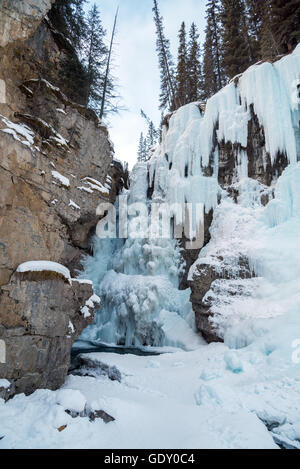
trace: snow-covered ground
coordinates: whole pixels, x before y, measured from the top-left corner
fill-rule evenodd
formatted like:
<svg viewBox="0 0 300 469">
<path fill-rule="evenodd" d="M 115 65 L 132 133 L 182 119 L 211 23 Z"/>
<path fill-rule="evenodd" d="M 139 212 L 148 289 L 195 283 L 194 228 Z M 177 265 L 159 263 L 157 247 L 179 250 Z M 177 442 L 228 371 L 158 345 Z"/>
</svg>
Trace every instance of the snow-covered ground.
<svg viewBox="0 0 300 469">
<path fill-rule="evenodd" d="M 227 363 L 224 359 L 224 346 L 220 345 L 203 346 L 195 352 L 180 352 L 162 355 L 157 357 L 138 357 L 131 355 L 93 354 L 94 358 L 118 367 L 122 374 L 121 383 L 102 377 L 95 378 L 89 377 L 70 376 L 63 389 L 69 392 L 41 390 L 26 398 L 22 394 L 5 404 L 1 401 L 0 408 L 1 415 L 0 436 L 5 436 L 0 442 L 0 448 L 270 448 L 277 448 L 272 437 L 253 410 L 257 406 L 268 400 L 268 388 L 273 388 L 272 393 L 282 400 L 282 393 L 275 382 L 266 381 L 260 377 L 258 371 L 253 372 L 246 378 L 243 372 L 238 374 L 227 368 Z M 64 409 L 82 411 L 86 403 L 89 409 L 103 410 L 117 420 L 106 424 L 100 419 L 90 423 L 88 417 L 71 418 Z M 62 432 L 58 431 L 63 425 L 68 425 Z M 292 382 L 287 377 L 286 388 Z M 242 402 L 246 393 L 247 403 Z M 275 408 L 273 412 L 277 417 Z"/>
</svg>

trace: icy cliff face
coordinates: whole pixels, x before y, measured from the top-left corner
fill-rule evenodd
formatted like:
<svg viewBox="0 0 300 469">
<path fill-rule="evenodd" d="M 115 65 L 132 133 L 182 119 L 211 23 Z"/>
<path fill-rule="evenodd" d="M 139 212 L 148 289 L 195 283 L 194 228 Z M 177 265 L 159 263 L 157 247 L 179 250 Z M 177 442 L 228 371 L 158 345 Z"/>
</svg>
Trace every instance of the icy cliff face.
<svg viewBox="0 0 300 469">
<path fill-rule="evenodd" d="M 255 317 L 270 317 L 272 309 L 248 301 L 258 290 L 260 281 L 255 277 L 263 275 L 262 270 L 272 271 L 272 263 L 279 245 L 274 246 L 272 253 L 266 248 L 271 239 L 265 236 L 268 229 L 296 215 L 299 203 L 297 193 L 297 160 L 300 156 L 299 123 L 300 45 L 293 53 L 274 64 L 266 63 L 255 65 L 234 80 L 208 101 L 204 114 L 199 104 L 195 103 L 182 107 L 171 116 L 163 129 L 162 141 L 149 163 L 138 163 L 133 170 L 128 198 L 129 204 L 140 202 L 146 204 L 144 236 L 128 238 L 125 242 L 112 240 L 97 241 L 94 258 L 87 260 L 85 276 L 90 275 L 103 301 L 103 307 L 97 317 L 97 323 L 85 333 L 85 338 L 127 345 L 174 345 L 186 347 L 195 343 L 193 320 L 189 301 L 190 290 L 178 291 L 181 278 L 190 266 L 192 256 L 185 248 L 185 243 L 167 239 L 149 239 L 147 224 L 151 216 L 151 203 L 183 204 L 205 204 L 205 247 L 190 272 L 189 280 L 192 291 L 191 297 L 198 327 L 207 340 L 224 340 L 233 329 L 233 323 L 249 318 L 253 305 L 257 306 Z M 136 231 L 136 218 L 131 216 L 129 233 Z M 290 165 L 279 180 L 273 198 L 276 181 L 288 164 Z M 263 253 L 270 256 L 264 263 Z M 199 250 L 192 254 L 197 258 Z M 212 214 L 213 210 L 214 218 L 211 228 Z"/>
<path fill-rule="evenodd" d="M 285 165 L 273 173 L 272 187 L 267 187 L 248 177 L 247 171 L 239 171 L 240 177 L 228 188 L 228 194 L 222 197 L 222 201 L 214 213 L 214 219 L 211 229 L 211 241 L 201 252 L 199 258 L 190 270 L 189 277 L 192 293 L 191 297 L 198 327 L 208 340 L 224 340 L 231 347 L 243 347 L 254 341 L 276 324 L 269 319 L 279 316 L 277 326 L 282 322 L 283 331 L 285 321 L 295 322 L 292 311 L 299 308 L 299 292 L 295 285 L 299 280 L 297 245 L 300 233 L 299 228 L 299 162 L 300 157 L 299 138 L 299 88 L 300 66 L 299 58 L 300 50 L 299 46 L 294 52 L 273 65 L 267 64 L 251 67 L 239 80 L 243 100 L 246 94 L 264 129 L 265 141 L 265 156 L 270 158 L 271 164 L 278 169 L 278 155 L 285 155 L 288 166 L 279 177 Z M 271 172 L 270 168 L 266 160 L 265 172 Z M 221 95 L 225 93 L 230 86 L 221 91 Z M 264 88 L 267 83 L 273 85 Z M 256 91 L 250 91 L 254 86 Z M 234 201 L 229 196 L 234 195 Z M 213 100 L 218 100 L 216 95 Z M 249 134 L 247 140 L 249 145 Z"/>
<path fill-rule="evenodd" d="M 144 218 L 144 237 L 136 237 L 135 232 L 137 228 L 135 215 L 129 218 L 129 238 L 124 242 L 120 240 L 96 240 L 94 257 L 87 259 L 85 272 L 82 274 L 91 278 L 102 300 L 102 307 L 97 315 L 95 324 L 86 329 L 81 338 L 99 342 L 130 346 L 144 346 L 148 345 L 157 346 L 177 346 L 187 349 L 193 349 L 202 342 L 194 331 L 195 327 L 191 305 L 189 301 L 189 291 L 178 291 L 179 279 L 184 267 L 177 241 L 170 239 L 152 239 L 149 235 L 148 219 L 151 214 L 151 209 L 147 204 L 147 165 L 139 164 L 135 166 L 131 179 L 132 184 L 128 199 L 129 205 L 135 203 L 144 203 L 146 210 Z"/>
</svg>

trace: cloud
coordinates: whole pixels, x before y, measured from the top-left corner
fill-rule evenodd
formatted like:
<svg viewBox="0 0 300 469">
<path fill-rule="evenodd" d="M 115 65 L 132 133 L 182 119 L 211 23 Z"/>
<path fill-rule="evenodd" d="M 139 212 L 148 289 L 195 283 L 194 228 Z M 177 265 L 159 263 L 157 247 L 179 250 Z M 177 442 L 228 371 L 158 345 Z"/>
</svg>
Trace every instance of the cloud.
<svg viewBox="0 0 300 469">
<path fill-rule="evenodd" d="M 111 137 L 115 144 L 116 158 L 127 161 L 131 167 L 136 162 L 136 154 L 140 132 L 146 130 L 144 121 L 140 116 L 140 111 L 142 107 L 158 126 L 160 119 L 160 112 L 158 108 L 158 103 L 160 88 L 159 72 L 155 47 L 155 28 L 152 15 L 153 0 L 96 0 L 97 5 L 99 6 L 104 27 L 107 29 L 108 37 L 111 33 L 115 11 L 119 4 L 119 13 L 117 35 L 115 50 L 115 68 L 114 73 L 117 77 L 120 85 L 120 93 L 123 98 L 124 105 L 128 108 L 128 112 L 123 112 L 118 116 L 110 117 L 110 131 Z M 193 21 L 198 25 L 201 39 L 203 42 L 205 23 L 205 0 L 159 0 L 159 6 L 164 19 L 166 36 L 171 40 L 172 54 L 176 57 L 178 44 L 177 35 L 182 21 L 186 21 L 188 28 Z"/>
</svg>

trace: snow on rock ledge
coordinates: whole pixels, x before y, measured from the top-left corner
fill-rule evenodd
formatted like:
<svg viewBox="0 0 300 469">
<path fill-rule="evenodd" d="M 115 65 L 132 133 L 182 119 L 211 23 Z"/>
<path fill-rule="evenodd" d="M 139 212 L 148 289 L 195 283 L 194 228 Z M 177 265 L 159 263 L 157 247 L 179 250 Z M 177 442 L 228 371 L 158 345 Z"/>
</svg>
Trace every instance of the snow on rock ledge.
<svg viewBox="0 0 300 469">
<path fill-rule="evenodd" d="M 21 273 L 30 272 L 52 272 L 57 274 L 62 277 L 70 283 L 72 283 L 70 272 L 66 267 L 58 263 L 53 262 L 49 261 L 29 261 L 18 265 L 17 272 Z"/>
</svg>

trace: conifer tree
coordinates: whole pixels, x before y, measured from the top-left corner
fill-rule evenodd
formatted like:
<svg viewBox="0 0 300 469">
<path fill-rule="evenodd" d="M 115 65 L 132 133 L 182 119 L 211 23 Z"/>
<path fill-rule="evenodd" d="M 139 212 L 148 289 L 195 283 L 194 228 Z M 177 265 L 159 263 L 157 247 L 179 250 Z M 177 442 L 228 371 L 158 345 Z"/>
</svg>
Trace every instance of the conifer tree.
<svg viewBox="0 0 300 469">
<path fill-rule="evenodd" d="M 87 0 L 56 0 L 48 14 L 51 24 L 62 34 L 68 39 L 77 52 L 80 52 L 86 28 L 83 7 Z"/>
<path fill-rule="evenodd" d="M 150 150 L 157 142 L 157 132 L 152 121 L 151 121 L 149 125 L 146 139 L 147 145 Z"/>
<path fill-rule="evenodd" d="M 146 141 L 142 132 L 140 136 L 140 138 L 138 148 L 138 153 L 137 151 L 138 157 L 138 161 L 141 162 L 146 161 L 147 152 L 146 145 Z"/>
<path fill-rule="evenodd" d="M 180 29 L 179 34 L 179 45 L 178 54 L 177 73 L 176 77 L 177 85 L 176 89 L 177 101 L 178 105 L 182 106 L 187 103 L 188 89 L 188 76 L 189 72 L 188 67 L 187 46 L 186 41 L 186 32 L 185 23 L 183 22 Z"/>
<path fill-rule="evenodd" d="M 246 0 L 246 6 L 248 19 L 249 31 L 250 36 L 258 42 L 260 40 L 263 20 L 266 6 L 267 0 Z"/>
<path fill-rule="evenodd" d="M 206 5 L 207 21 L 209 26 L 211 38 L 212 46 L 212 52 L 217 83 L 217 89 L 220 89 L 224 84 L 223 74 L 221 62 L 222 60 L 222 55 L 221 51 L 222 47 L 221 42 L 221 35 L 220 12 L 220 0 L 208 0 Z"/>
<path fill-rule="evenodd" d="M 148 127 L 147 135 L 145 141 L 147 152 L 151 150 L 151 149 L 159 140 L 160 134 L 159 130 L 156 129 L 153 122 L 146 114 L 142 109 L 141 111 L 141 116 L 146 120 Z"/>
<path fill-rule="evenodd" d="M 200 50 L 199 35 L 195 23 L 192 23 L 190 30 L 189 36 L 188 53 L 188 59 L 187 64 L 188 72 L 187 101 L 188 103 L 192 102 L 197 101 L 201 98 L 202 94 L 202 70 L 201 63 Z"/>
<path fill-rule="evenodd" d="M 246 70 L 246 69 L 253 61 L 249 47 L 249 41 L 247 29 L 245 26 L 245 8 L 242 0 L 222 0 L 221 21 L 222 19 L 222 36 L 223 42 L 222 46 L 223 50 L 223 66 L 226 74 L 230 79 Z"/>
<path fill-rule="evenodd" d="M 299 0 L 272 0 L 273 31 L 275 36 L 275 39 L 281 52 L 284 53 L 291 51 L 300 41 L 300 4 Z"/>
<path fill-rule="evenodd" d="M 87 86 L 85 104 L 90 106 L 95 109 L 98 109 L 102 98 L 103 86 L 104 70 L 108 51 L 104 42 L 105 32 L 102 26 L 102 24 L 97 6 L 94 4 L 88 13 L 87 22 L 85 56 L 85 61 L 87 73 Z"/>
<path fill-rule="evenodd" d="M 86 25 L 83 7 L 86 0 L 56 0 L 49 12 L 48 17 L 53 28 L 60 33 L 65 40 L 63 43 L 66 50 L 61 63 L 60 78 L 55 80 L 56 84 L 67 94 L 69 98 L 81 104 L 85 104 L 85 98 L 87 83 L 87 75 L 86 70 L 79 57 L 81 57 L 84 40 L 86 32 Z"/>
<path fill-rule="evenodd" d="M 206 37 L 204 45 L 203 58 L 203 84 L 204 98 L 207 99 L 218 91 L 217 79 L 216 75 L 215 62 L 215 58 L 213 52 L 213 33 L 208 22 L 206 29 Z"/>
<path fill-rule="evenodd" d="M 245 6 L 246 16 L 244 16 L 244 28 L 248 43 L 249 54 L 251 59 L 251 63 L 255 63 L 262 58 L 261 54 L 260 45 L 262 33 L 262 26 L 265 6 L 266 0 L 245 0 Z"/>
<path fill-rule="evenodd" d="M 172 112 L 176 107 L 176 94 L 174 74 L 174 66 L 170 50 L 170 41 L 165 37 L 163 23 L 163 19 L 159 11 L 157 0 L 154 0 L 153 12 L 154 14 L 154 20 L 156 27 L 157 40 L 156 41 L 156 49 L 158 54 L 160 73 L 161 84 L 160 105 L 160 109 L 168 109 Z"/>
<path fill-rule="evenodd" d="M 273 32 L 273 21 L 271 5 L 272 0 L 265 0 L 265 1 L 260 38 L 260 55 L 263 60 L 272 60 L 276 58 L 279 54 L 279 48 L 277 43 L 275 39 L 275 36 Z"/>
</svg>

